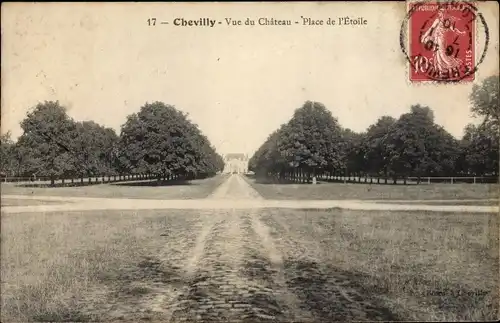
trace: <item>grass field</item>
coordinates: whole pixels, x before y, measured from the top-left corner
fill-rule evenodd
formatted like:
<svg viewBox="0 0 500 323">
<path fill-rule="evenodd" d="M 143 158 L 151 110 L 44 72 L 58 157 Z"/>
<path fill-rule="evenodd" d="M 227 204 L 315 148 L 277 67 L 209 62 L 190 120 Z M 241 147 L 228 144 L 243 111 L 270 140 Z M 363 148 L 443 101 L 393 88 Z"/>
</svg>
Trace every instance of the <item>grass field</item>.
<svg viewBox="0 0 500 323">
<path fill-rule="evenodd" d="M 136 265 L 147 255 L 158 251 L 149 247 L 149 243 L 161 239 L 160 234 L 182 225 L 184 230 L 190 228 L 183 223 L 184 215 L 192 221 L 197 219 L 196 214 L 186 214 L 186 212 L 171 212 L 166 216 L 160 212 L 144 212 L 140 215 L 134 212 L 64 212 L 66 213 L 29 214 L 2 216 L 2 321 L 75 321 L 92 319 L 81 314 L 80 303 L 86 293 L 90 293 L 95 286 L 105 287 L 104 282 L 112 281 L 114 274 L 122 268 Z M 169 224 L 172 220 L 176 221 L 178 226 Z"/>
<path fill-rule="evenodd" d="M 298 258 L 301 253 L 316 253 L 324 265 L 355 274 L 366 293 L 374 292 L 382 296 L 387 307 L 403 320 L 478 320 L 498 317 L 498 231 L 498 216 L 494 214 L 473 215 L 430 212 L 365 212 L 337 210 L 332 212 L 324 211 L 285 212 L 276 211 L 265 217 L 267 225 L 283 229 L 275 231 L 275 238 L 285 234 L 289 243 L 290 257 Z M 302 246 L 315 246 L 306 249 Z"/>
<path fill-rule="evenodd" d="M 224 287 L 219 279 L 230 276 L 227 268 L 240 268 L 239 275 L 268 286 L 268 292 L 281 285 L 298 299 L 298 308 L 310 311 L 318 322 L 361 318 L 362 311 L 378 313 L 363 319 L 436 320 L 491 320 L 497 317 L 498 307 L 498 232 L 497 214 L 455 214 L 402 212 L 286 210 L 272 210 L 193 211 L 164 210 L 160 211 L 92 211 L 37 214 L 11 214 L 2 216 L 2 304 L 2 321 L 33 321 L 166 320 L 165 307 L 158 304 L 185 287 L 195 282 L 186 275 L 189 270 L 198 273 L 197 284 L 215 284 L 214 294 Z M 184 295 L 189 309 L 197 311 L 205 310 L 195 291 Z M 274 304 L 276 296 L 271 297 L 264 304 Z M 269 239 L 262 239 L 262 232 L 268 232 Z M 264 250 L 274 250 L 271 255 Z M 284 307 L 274 306 L 284 312 Z"/>
<path fill-rule="evenodd" d="M 53 204 L 57 204 L 61 202 L 53 201 L 49 201 L 30 199 L 31 200 L 19 199 L 5 198 L 1 198 L 1 206 L 23 206 L 40 205 Z"/>
<path fill-rule="evenodd" d="M 476 200 L 475 201 L 469 200 L 461 200 L 447 201 L 443 200 L 437 201 L 429 200 L 411 201 L 399 201 L 383 200 L 383 204 L 404 204 L 406 205 L 411 204 L 415 204 L 438 205 L 460 205 L 467 206 L 465 205 L 484 206 L 499 206 L 499 200 Z"/>
<path fill-rule="evenodd" d="M 112 198 L 128 198 L 151 199 L 197 199 L 207 197 L 218 186 L 227 179 L 228 175 L 216 175 L 211 178 L 180 183 L 161 186 L 156 186 L 157 181 L 145 182 L 134 182 L 94 185 L 75 187 L 52 187 L 37 188 L 17 186 L 14 184 L 1 184 L 2 195 L 28 195 L 51 196 L 91 197 Z"/>
<path fill-rule="evenodd" d="M 468 199 L 498 199 L 500 192 L 500 184 L 447 184 L 413 185 L 409 186 L 399 185 L 391 185 L 340 183 L 323 183 L 315 185 L 309 184 L 268 184 L 256 183 L 254 179 L 246 178 L 253 188 L 259 192 L 264 198 L 276 200 L 301 199 L 317 199 L 321 200 L 348 199 L 371 199 L 416 200 Z"/>
</svg>

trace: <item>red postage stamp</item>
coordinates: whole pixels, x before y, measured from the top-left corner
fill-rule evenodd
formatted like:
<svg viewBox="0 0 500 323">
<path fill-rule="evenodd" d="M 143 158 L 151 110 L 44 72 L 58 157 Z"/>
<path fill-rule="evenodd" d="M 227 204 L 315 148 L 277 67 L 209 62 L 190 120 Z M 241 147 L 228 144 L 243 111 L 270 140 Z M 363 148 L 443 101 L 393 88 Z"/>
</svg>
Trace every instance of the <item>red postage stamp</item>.
<svg viewBox="0 0 500 323">
<path fill-rule="evenodd" d="M 428 2 L 410 3 L 409 32 L 410 81 L 474 81 L 475 63 L 475 27 L 476 17 L 474 8 L 470 3 L 462 1 L 452 1 L 448 2 Z"/>
</svg>

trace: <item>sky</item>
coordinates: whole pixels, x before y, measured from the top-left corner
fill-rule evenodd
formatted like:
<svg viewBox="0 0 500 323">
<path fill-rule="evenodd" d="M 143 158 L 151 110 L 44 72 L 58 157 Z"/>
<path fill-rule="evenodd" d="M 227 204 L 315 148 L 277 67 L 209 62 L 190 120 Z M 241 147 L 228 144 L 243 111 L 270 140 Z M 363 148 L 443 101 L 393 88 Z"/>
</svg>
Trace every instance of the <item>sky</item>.
<svg viewBox="0 0 500 323">
<path fill-rule="evenodd" d="M 208 137 L 219 153 L 253 153 L 274 130 L 290 119 L 294 111 L 307 100 L 319 101 L 327 107 L 343 126 L 356 131 L 363 131 L 383 115 L 398 117 L 415 104 L 427 105 L 434 110 L 435 121 L 457 137 L 461 137 L 465 125 L 472 122 L 468 97 L 473 83 L 453 84 L 413 83 L 409 81 L 408 63 L 400 48 L 400 26 L 406 14 L 405 2 L 333 2 L 329 3 L 167 3 L 2 3 L 1 133 L 10 131 L 15 139 L 22 133 L 19 123 L 36 104 L 48 100 L 57 100 L 68 108 L 68 114 L 76 120 L 93 120 L 118 131 L 128 115 L 136 112 L 147 102 L 162 101 L 188 113 L 191 119 Z M 479 66 L 475 82 L 498 73 L 498 3 L 492 1 L 478 4 L 490 31 L 490 44 L 483 63 Z M 366 19 L 367 25 L 347 26 L 305 26 L 301 24 L 286 26 L 226 26 L 225 17 L 237 20 L 268 18 L 283 20 L 301 21 L 301 16 L 324 20 L 346 16 Z M 179 27 L 172 25 L 175 18 L 193 19 L 208 18 L 223 22 L 212 27 Z M 478 53 L 484 46 L 484 30 L 478 29 Z M 156 18 L 156 26 L 148 26 L 147 18 Z"/>
</svg>

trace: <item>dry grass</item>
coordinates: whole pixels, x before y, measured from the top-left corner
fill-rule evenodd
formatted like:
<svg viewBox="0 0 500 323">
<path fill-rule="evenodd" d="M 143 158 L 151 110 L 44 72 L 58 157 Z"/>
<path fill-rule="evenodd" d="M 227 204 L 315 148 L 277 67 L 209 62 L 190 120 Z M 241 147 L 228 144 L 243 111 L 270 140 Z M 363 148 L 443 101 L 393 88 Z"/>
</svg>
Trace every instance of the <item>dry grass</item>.
<svg viewBox="0 0 500 323">
<path fill-rule="evenodd" d="M 1 206 L 24 206 L 39 205 L 56 204 L 61 202 L 53 201 L 38 200 L 28 199 L 30 200 L 21 199 L 1 198 Z"/>
<path fill-rule="evenodd" d="M 92 197 L 111 198 L 127 198 L 150 199 L 194 199 L 205 198 L 227 179 L 228 175 L 222 174 L 207 179 L 199 180 L 195 180 L 180 184 L 180 183 L 161 186 L 154 186 L 155 181 L 149 182 L 151 184 L 136 182 L 126 183 L 103 184 L 75 187 L 57 187 L 51 188 L 47 187 L 41 188 L 37 188 L 17 186 L 11 183 L 8 184 L 2 183 L 1 186 L 2 195 L 27 195 L 50 196 Z"/>
<path fill-rule="evenodd" d="M 407 185 L 390 185 L 342 183 L 322 183 L 317 185 L 307 184 L 270 184 L 256 183 L 254 179 L 246 178 L 252 187 L 258 191 L 264 198 L 276 200 L 303 199 L 316 199 L 320 200 L 329 199 L 374 199 L 413 200 L 417 199 L 428 200 L 453 199 L 498 199 L 500 186 L 499 184 L 455 184 Z"/>
<path fill-rule="evenodd" d="M 492 320 L 498 317 L 498 214 L 460 214 L 413 212 L 360 212 L 334 209 L 325 211 L 309 210 L 262 210 L 260 214 L 264 223 L 270 226 L 275 242 L 285 261 L 300 261 L 300 253 L 313 258 L 322 266 L 324 275 L 335 278 L 339 271 L 345 272 L 344 276 L 366 289 L 366 294 L 376 294 L 392 312 L 407 320 Z M 137 271 L 147 257 L 157 259 L 161 251 L 168 258 L 174 251 L 188 258 L 201 225 L 200 211 L 163 210 L 159 211 L 97 211 L 2 215 L 1 321 L 94 321 L 102 319 L 110 300 L 97 298 L 100 294 L 113 295 L 110 291 L 119 286 L 130 286 L 129 294 L 147 293 L 152 281 Z M 315 295 L 320 299 L 329 295 L 326 289 L 317 284 L 321 290 Z M 123 306 L 133 306 L 121 299 Z M 97 304 L 105 308 L 87 307 Z M 123 279 L 129 279 L 130 283 L 125 284 Z"/>
<path fill-rule="evenodd" d="M 499 200 L 490 200 L 456 200 L 444 201 L 446 200 L 438 201 L 427 200 L 413 201 L 412 200 L 406 201 L 395 201 L 385 200 L 381 203 L 388 204 L 402 204 L 406 205 L 410 204 L 410 205 L 414 204 L 437 205 L 458 205 L 465 206 L 469 205 L 478 206 L 499 206 Z"/>
<path fill-rule="evenodd" d="M 493 320 L 498 318 L 498 289 L 499 285 L 498 248 L 498 214 L 450 214 L 431 212 L 365 212 L 341 210 L 336 209 L 329 211 L 297 211 L 285 210 L 273 211 L 275 217 L 287 223 L 294 235 L 287 237 L 309 246 L 311 254 L 317 253 L 323 263 L 348 272 L 359 274 L 358 278 L 370 291 L 383 296 L 388 307 L 403 318 L 411 320 L 451 320 Z"/>
<path fill-rule="evenodd" d="M 146 256 L 156 251 L 151 244 L 157 242 L 160 232 L 164 232 L 173 218 L 184 218 L 186 211 L 143 212 L 140 216 L 135 212 L 79 212 L 23 214 L 2 215 L 2 249 L 1 276 L 2 280 L 1 301 L 1 322 L 52 321 L 69 321 L 96 320 L 83 314 L 81 297 L 92 294 L 95 290 L 101 290 L 106 287 L 101 283 L 115 272 L 138 263 Z"/>
</svg>

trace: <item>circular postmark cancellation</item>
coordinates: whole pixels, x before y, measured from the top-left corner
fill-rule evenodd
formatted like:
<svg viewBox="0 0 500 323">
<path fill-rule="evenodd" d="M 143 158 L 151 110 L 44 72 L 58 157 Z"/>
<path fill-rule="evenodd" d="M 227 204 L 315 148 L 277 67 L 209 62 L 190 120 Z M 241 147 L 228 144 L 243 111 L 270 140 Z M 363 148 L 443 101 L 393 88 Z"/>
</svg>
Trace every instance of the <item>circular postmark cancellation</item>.
<svg viewBox="0 0 500 323">
<path fill-rule="evenodd" d="M 483 16 L 471 2 L 450 0 L 445 2 L 418 2 L 410 3 L 408 12 L 401 26 L 400 39 L 401 48 L 409 62 L 410 69 L 409 73 L 410 81 L 428 81 L 449 82 L 472 81 L 479 65 L 484 59 L 488 47 L 489 37 L 488 28 Z M 479 23 L 483 25 L 485 34 L 483 50 L 478 56 L 476 52 L 476 30 Z"/>
</svg>

